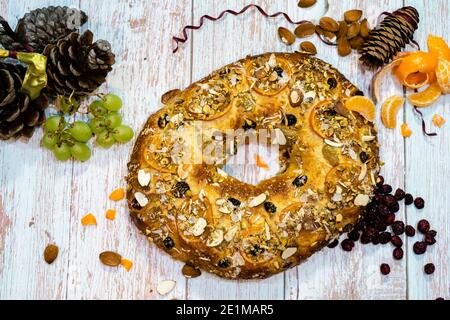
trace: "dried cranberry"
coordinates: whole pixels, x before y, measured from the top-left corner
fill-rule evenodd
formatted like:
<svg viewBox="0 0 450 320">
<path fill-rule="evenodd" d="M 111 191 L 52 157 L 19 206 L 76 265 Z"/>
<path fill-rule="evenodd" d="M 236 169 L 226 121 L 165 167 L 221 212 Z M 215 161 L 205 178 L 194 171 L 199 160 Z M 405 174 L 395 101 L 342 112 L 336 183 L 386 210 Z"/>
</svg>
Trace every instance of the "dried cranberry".
<svg viewBox="0 0 450 320">
<path fill-rule="evenodd" d="M 373 199 L 377 204 L 381 204 L 382 203 L 384 198 L 382 194 L 376 193 L 373 198 Z"/>
<path fill-rule="evenodd" d="M 371 242 L 372 240 L 373 239 L 369 237 L 366 233 L 362 233 L 362 234 L 360 238 L 360 242 L 363 244 L 367 244 Z"/>
<path fill-rule="evenodd" d="M 380 175 L 379 177 L 378 175 L 377 184 L 376 182 L 377 187 L 381 187 L 384 183 L 384 177 Z"/>
<path fill-rule="evenodd" d="M 428 245 L 434 245 L 436 243 L 436 239 L 433 237 L 426 235 L 425 234 L 424 242 Z"/>
<path fill-rule="evenodd" d="M 418 255 L 423 254 L 426 252 L 427 244 L 424 242 L 418 241 L 414 243 L 413 248 L 414 253 Z"/>
<path fill-rule="evenodd" d="M 397 202 L 391 206 L 390 209 L 392 213 L 395 213 L 399 211 L 400 207 L 398 202 Z"/>
<path fill-rule="evenodd" d="M 384 263 L 380 265 L 380 271 L 383 275 L 387 275 L 389 274 L 391 270 L 390 271 L 390 266 L 388 264 Z"/>
<path fill-rule="evenodd" d="M 380 204 L 377 208 L 377 212 L 381 215 L 383 216 L 387 216 L 390 212 L 389 208 L 385 205 L 384 204 Z"/>
<path fill-rule="evenodd" d="M 417 209 L 423 209 L 425 204 L 424 200 L 420 197 L 418 197 L 414 200 L 414 204 Z"/>
<path fill-rule="evenodd" d="M 399 188 L 395 191 L 395 194 L 394 195 L 397 200 L 399 200 L 399 201 L 404 199 L 405 197 L 405 191 Z"/>
<path fill-rule="evenodd" d="M 381 232 L 379 236 L 379 240 L 381 244 L 386 244 L 391 241 L 392 236 L 391 235 L 389 232 Z"/>
<path fill-rule="evenodd" d="M 415 235 L 415 231 L 414 227 L 410 226 L 412 225 L 407 225 L 405 228 L 405 234 L 409 237 L 413 237 Z"/>
<path fill-rule="evenodd" d="M 394 233 L 394 234 L 399 235 L 403 234 L 405 230 L 405 226 L 403 222 L 401 221 L 395 221 L 392 225 L 392 229 Z"/>
<path fill-rule="evenodd" d="M 399 260 L 401 260 L 403 257 L 404 253 L 402 248 L 395 248 L 393 251 L 393 255 L 394 259 Z"/>
<path fill-rule="evenodd" d="M 346 239 L 342 241 L 341 245 L 343 250 L 346 251 L 351 251 L 353 249 L 354 245 L 354 241 L 349 239 Z"/>
<path fill-rule="evenodd" d="M 372 240 L 372 244 L 374 245 L 378 245 L 380 243 L 379 236 L 380 235 L 376 235 Z"/>
<path fill-rule="evenodd" d="M 389 208 L 395 204 L 397 203 L 397 199 L 392 195 L 390 194 L 386 194 L 388 195 L 384 195 L 383 200 L 383 201 Z"/>
<path fill-rule="evenodd" d="M 336 239 L 334 240 L 326 246 L 329 248 L 335 248 L 339 243 L 340 242 Z"/>
<path fill-rule="evenodd" d="M 439 297 L 434 300 L 446 300 L 442 297 Z"/>
<path fill-rule="evenodd" d="M 405 196 L 405 205 L 409 205 L 413 203 L 414 200 L 412 195 L 408 193 Z"/>
<path fill-rule="evenodd" d="M 433 263 L 429 263 L 424 266 L 424 272 L 429 275 L 434 273 L 435 269 L 435 265 Z"/>
<path fill-rule="evenodd" d="M 360 233 L 356 230 L 352 230 L 352 231 L 348 233 L 348 238 L 354 241 L 358 241 L 360 237 Z"/>
<path fill-rule="evenodd" d="M 352 95 L 357 96 L 364 96 L 364 92 L 360 90 L 358 90 Z"/>
<path fill-rule="evenodd" d="M 402 240 L 398 235 L 393 235 L 391 239 L 391 243 L 396 247 L 401 247 L 403 245 L 403 241 Z"/>
<path fill-rule="evenodd" d="M 423 219 L 419 221 L 417 227 L 418 231 L 422 233 L 422 234 L 426 234 L 430 229 L 430 225 L 428 221 L 424 219 Z"/>
<path fill-rule="evenodd" d="M 293 126 L 297 123 L 297 119 L 295 115 L 291 114 L 287 114 L 286 117 L 288 127 L 289 126 Z"/>
<path fill-rule="evenodd" d="M 392 188 L 391 186 L 387 184 L 383 184 L 379 189 L 380 193 L 384 194 L 388 194 L 392 192 Z"/>
<path fill-rule="evenodd" d="M 437 233 L 435 230 L 431 230 L 427 232 L 426 235 L 426 236 L 433 237 L 433 238 L 436 237 Z"/>
<path fill-rule="evenodd" d="M 390 213 L 386 216 L 385 221 L 387 225 L 392 225 L 395 221 L 395 214 L 391 213 Z"/>
<path fill-rule="evenodd" d="M 354 227 L 354 230 L 361 231 L 363 230 L 365 225 L 364 226 L 364 221 L 360 221 L 356 223 Z"/>
</svg>

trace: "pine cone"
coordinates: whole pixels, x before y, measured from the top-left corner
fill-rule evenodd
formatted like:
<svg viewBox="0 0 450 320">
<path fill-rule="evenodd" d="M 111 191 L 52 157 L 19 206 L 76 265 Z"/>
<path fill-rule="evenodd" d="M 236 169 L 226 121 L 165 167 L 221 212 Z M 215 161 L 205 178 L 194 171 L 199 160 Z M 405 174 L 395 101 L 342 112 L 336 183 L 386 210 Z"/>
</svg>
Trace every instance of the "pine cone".
<svg viewBox="0 0 450 320">
<path fill-rule="evenodd" d="M 0 140 L 7 140 L 11 138 L 18 138 L 23 137 L 30 138 L 33 134 L 36 126 L 42 124 L 45 119 L 44 111 L 48 104 L 48 100 L 45 94 L 41 94 L 37 99 L 32 100 L 25 94 L 21 92 L 22 80 L 26 70 L 20 65 L 16 65 L 0 62 Z"/>
<path fill-rule="evenodd" d="M 23 46 L 27 44 L 33 48 L 37 52 L 42 52 L 47 44 L 55 43 L 59 38 L 64 37 L 81 27 L 87 20 L 87 15 L 82 11 L 73 8 L 48 6 L 48 7 L 34 10 L 24 15 L 18 22 L 14 33 L 3 18 L 0 29 L 0 42 L 7 50 L 20 50 Z"/>
<path fill-rule="evenodd" d="M 72 94 L 79 96 L 84 96 L 89 94 L 96 90 L 101 84 L 105 82 L 107 74 L 112 70 L 112 66 L 115 62 L 115 56 L 111 51 L 111 46 L 106 40 L 99 40 L 93 43 L 93 36 L 92 31 L 88 30 L 81 35 L 75 32 L 63 39 L 58 40 L 56 44 L 47 45 L 43 53 L 48 57 L 47 67 L 48 81 L 47 90 L 50 94 L 68 96 Z"/>
<path fill-rule="evenodd" d="M 379 27 L 374 29 L 370 32 L 368 37 L 359 51 L 361 55 L 360 59 L 363 64 L 372 69 L 378 68 L 384 64 L 390 62 L 405 45 L 412 41 L 415 30 L 418 28 L 419 18 L 419 14 L 414 7 L 404 7 L 390 14 L 380 23 Z"/>
</svg>

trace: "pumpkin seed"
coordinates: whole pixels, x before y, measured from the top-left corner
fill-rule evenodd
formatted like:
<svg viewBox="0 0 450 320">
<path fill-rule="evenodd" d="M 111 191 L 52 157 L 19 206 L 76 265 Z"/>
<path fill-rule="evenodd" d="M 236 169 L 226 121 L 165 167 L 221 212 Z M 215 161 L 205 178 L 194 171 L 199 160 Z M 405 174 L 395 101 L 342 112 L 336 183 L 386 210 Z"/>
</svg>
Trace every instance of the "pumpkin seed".
<svg viewBox="0 0 450 320">
<path fill-rule="evenodd" d="M 295 35 L 299 38 L 304 38 L 312 35 L 315 33 L 316 27 L 313 23 L 309 22 L 305 22 L 307 23 L 303 23 L 296 27 L 295 32 L 294 30 Z"/>
<path fill-rule="evenodd" d="M 56 245 L 50 244 L 45 248 L 44 253 L 44 260 L 49 264 L 53 263 L 56 259 L 58 255 L 59 251 L 59 249 Z"/>
<path fill-rule="evenodd" d="M 313 55 L 317 54 L 317 50 L 315 46 L 312 42 L 308 41 L 305 41 L 300 44 L 300 50 L 311 54 Z"/>
<path fill-rule="evenodd" d="M 360 31 L 360 25 L 359 23 L 353 22 L 348 29 L 347 35 L 347 39 L 351 39 L 359 35 Z"/>
<path fill-rule="evenodd" d="M 329 17 L 322 17 L 319 22 L 319 26 L 324 30 L 330 32 L 338 32 L 339 30 L 339 24 L 333 19 Z"/>
<path fill-rule="evenodd" d="M 344 57 L 350 54 L 352 49 L 346 37 L 340 37 L 342 38 L 338 39 L 337 45 L 338 49 L 338 54 L 343 57 Z"/>
<path fill-rule="evenodd" d="M 182 274 L 187 278 L 195 278 L 201 275 L 201 273 L 200 269 L 199 269 L 187 264 L 185 264 L 182 269 Z"/>
<path fill-rule="evenodd" d="M 365 19 L 361 22 L 360 33 L 361 37 L 363 37 L 365 39 L 369 37 L 370 29 L 370 27 L 367 19 Z"/>
<path fill-rule="evenodd" d="M 355 10 L 350 10 L 345 12 L 344 14 L 344 18 L 346 22 L 350 23 L 358 21 L 362 17 L 362 13 L 364 13 L 360 10 L 354 9 Z"/>
<path fill-rule="evenodd" d="M 289 30 L 283 27 L 279 27 L 278 30 L 278 34 L 282 42 L 288 45 L 292 45 L 295 41 L 295 35 Z"/>
<path fill-rule="evenodd" d="M 353 38 L 349 40 L 349 42 L 352 49 L 356 50 L 360 49 L 363 45 L 365 40 L 364 39 L 362 36 L 357 36 Z"/>
<path fill-rule="evenodd" d="M 339 38 L 343 36 L 346 36 L 348 31 L 348 26 L 346 22 L 345 21 L 341 21 L 339 24 L 339 30 L 337 34 L 337 38 Z"/>
<path fill-rule="evenodd" d="M 298 2 L 298 6 L 301 8 L 308 8 L 314 5 L 315 3 L 316 5 L 317 0 L 301 0 Z"/>
<path fill-rule="evenodd" d="M 120 265 L 122 257 L 117 253 L 109 251 L 105 251 L 105 252 L 100 253 L 99 258 L 102 263 L 107 266 L 116 267 Z"/>
</svg>

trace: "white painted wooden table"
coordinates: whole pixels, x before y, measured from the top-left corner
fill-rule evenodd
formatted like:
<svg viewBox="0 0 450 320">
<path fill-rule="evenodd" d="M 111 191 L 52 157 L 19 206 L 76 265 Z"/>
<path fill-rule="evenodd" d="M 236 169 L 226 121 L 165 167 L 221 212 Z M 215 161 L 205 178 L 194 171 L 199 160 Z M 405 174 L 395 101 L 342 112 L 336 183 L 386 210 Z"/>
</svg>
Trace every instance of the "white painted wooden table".
<svg viewBox="0 0 450 320">
<path fill-rule="evenodd" d="M 399 262 L 393 262 L 391 246 L 359 246 L 352 252 L 325 249 L 297 268 L 263 281 L 227 281 L 205 273 L 199 278 L 188 280 L 181 275 L 182 265 L 147 243 L 129 220 L 125 202 L 111 203 L 106 197 L 112 189 L 123 185 L 131 144 L 115 147 L 108 151 L 96 149 L 91 160 L 86 163 L 57 163 L 49 153 L 39 147 L 40 131 L 28 144 L 0 142 L 0 299 L 161 299 L 155 289 L 160 280 L 170 279 L 177 280 L 176 289 L 164 298 L 197 299 L 433 299 L 439 296 L 449 298 L 450 272 L 450 196 L 450 122 L 440 130 L 438 137 L 428 138 L 421 133 L 420 124 L 410 105 L 406 105 L 400 117 L 412 127 L 412 138 L 403 139 L 398 130 L 389 130 L 380 125 L 381 153 L 386 165 L 382 172 L 388 182 L 426 199 L 426 209 L 419 212 L 411 206 L 407 208 L 401 207 L 400 216 L 413 226 L 424 215 L 438 231 L 438 243 L 422 257 L 414 255 L 411 248 L 414 240 L 406 239 L 406 257 Z M 221 66 L 250 54 L 294 50 L 281 44 L 277 37 L 276 28 L 282 25 L 294 28 L 281 18 L 268 20 L 253 11 L 239 17 L 228 16 L 216 23 L 207 22 L 203 29 L 194 33 L 177 54 L 172 54 L 171 36 L 180 34 L 182 26 L 197 21 L 202 14 L 217 15 L 226 8 L 239 9 L 250 2 L 242 0 L 103 1 L 99 0 L 0 0 L 0 13 L 12 23 L 30 9 L 51 5 L 68 5 L 81 8 L 89 14 L 88 26 L 96 36 L 110 41 L 117 56 L 117 63 L 104 89 L 119 93 L 124 99 L 125 120 L 138 131 L 148 115 L 159 108 L 159 96 L 170 89 L 184 87 Z M 448 17 L 450 13 L 449 0 L 348 0 L 344 1 L 330 0 L 327 16 L 341 18 L 344 11 L 354 8 L 363 9 L 372 26 L 382 11 L 392 11 L 405 5 L 413 5 L 419 10 L 421 17 L 420 29 L 416 34 L 417 41 L 426 49 L 426 36 L 430 33 L 441 35 L 449 42 Z M 358 66 L 356 54 L 346 58 L 338 57 L 334 48 L 323 45 L 314 37 L 320 56 L 337 67 L 367 93 L 371 75 L 362 73 Z M 302 10 L 297 7 L 296 0 L 254 0 L 271 13 L 283 9 L 296 19 L 316 19 L 326 12 L 325 0 L 319 1 L 313 9 Z M 104 267 L 99 263 L 98 253 L 105 250 L 114 250 L 135 262 L 132 272 Z M 431 116 L 436 112 L 450 121 L 450 100 L 448 96 L 424 113 L 431 129 Z M 60 248 L 60 257 L 50 266 L 43 261 L 42 254 L 48 242 L 55 242 Z M 91 211 L 98 217 L 98 227 L 81 227 L 80 217 Z M 387 81 L 383 96 L 402 93 L 402 89 L 392 81 Z M 433 276 L 425 276 L 422 270 L 424 263 L 435 262 L 437 270 Z M 114 222 L 104 219 L 104 211 L 110 207 L 118 209 L 118 217 Z M 381 276 L 378 265 L 383 262 L 389 262 L 393 272 L 388 276 Z"/>
</svg>

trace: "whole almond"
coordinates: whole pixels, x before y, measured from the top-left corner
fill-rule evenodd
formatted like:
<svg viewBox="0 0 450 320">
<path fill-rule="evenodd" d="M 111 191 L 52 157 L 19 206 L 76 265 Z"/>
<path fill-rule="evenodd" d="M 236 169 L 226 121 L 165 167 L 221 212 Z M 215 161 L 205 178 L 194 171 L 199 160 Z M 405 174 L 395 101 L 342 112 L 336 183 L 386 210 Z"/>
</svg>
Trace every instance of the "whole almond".
<svg viewBox="0 0 450 320">
<path fill-rule="evenodd" d="M 294 30 L 295 35 L 299 38 L 304 38 L 310 36 L 314 34 L 316 30 L 316 26 L 313 23 L 309 22 L 305 22 L 307 23 L 303 23 L 296 27 L 295 32 Z"/>
<path fill-rule="evenodd" d="M 343 36 L 346 36 L 348 31 L 348 26 L 346 22 L 344 21 L 340 21 L 339 24 L 339 29 L 337 34 L 337 38 L 339 38 Z"/>
<path fill-rule="evenodd" d="M 59 251 L 59 249 L 56 245 L 50 244 L 45 248 L 44 253 L 44 259 L 48 264 L 52 264 L 56 259 L 58 255 Z"/>
<path fill-rule="evenodd" d="M 356 50 L 360 49 L 363 45 L 365 40 L 364 39 L 362 36 L 357 36 L 349 40 L 350 45 L 352 49 Z"/>
<path fill-rule="evenodd" d="M 339 30 L 339 24 L 333 19 L 329 17 L 322 17 L 319 22 L 320 27 L 324 30 L 330 32 L 338 32 Z"/>
<path fill-rule="evenodd" d="M 308 41 L 305 41 L 300 44 L 300 50 L 311 54 L 313 55 L 317 54 L 317 50 L 315 46 L 312 42 Z"/>
<path fill-rule="evenodd" d="M 289 30 L 283 27 L 279 27 L 278 30 L 278 34 L 282 42 L 288 45 L 292 45 L 295 41 L 295 35 Z"/>
<path fill-rule="evenodd" d="M 339 55 L 343 57 L 344 57 L 350 54 L 352 49 L 346 37 L 342 37 L 337 41 L 338 53 Z"/>
<path fill-rule="evenodd" d="M 355 10 L 350 10 L 345 12 L 344 14 L 344 18 L 346 22 L 350 23 L 354 22 L 359 21 L 362 16 L 362 12 L 361 10 L 353 9 Z"/>
<path fill-rule="evenodd" d="M 360 35 L 365 39 L 369 37 L 370 29 L 370 27 L 367 19 L 363 19 L 365 20 L 362 20 L 360 28 Z"/>
<path fill-rule="evenodd" d="M 315 3 L 316 5 L 317 0 L 301 0 L 298 2 L 298 6 L 301 8 L 307 8 L 313 6 Z"/>
<path fill-rule="evenodd" d="M 105 265 L 113 267 L 116 267 L 120 265 L 122 257 L 117 253 L 109 251 L 105 251 L 105 252 L 100 253 L 99 258 L 101 262 Z"/>
<path fill-rule="evenodd" d="M 195 278 L 201 275 L 201 273 L 200 269 L 194 267 L 188 264 L 185 264 L 182 269 L 182 274 L 187 278 Z"/>
<path fill-rule="evenodd" d="M 348 39 L 351 39 L 359 35 L 360 31 L 360 24 L 355 22 L 353 22 L 348 29 L 347 36 Z"/>
<path fill-rule="evenodd" d="M 316 26 L 316 32 L 321 35 L 325 37 L 330 40 L 334 40 L 336 38 L 336 34 L 332 32 L 326 31 L 319 26 Z"/>
</svg>

